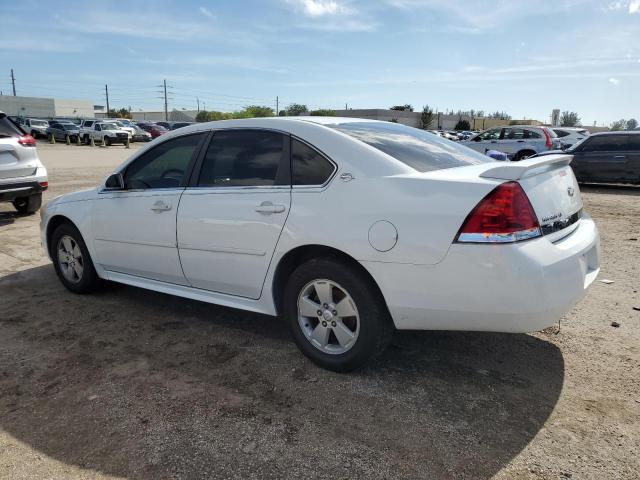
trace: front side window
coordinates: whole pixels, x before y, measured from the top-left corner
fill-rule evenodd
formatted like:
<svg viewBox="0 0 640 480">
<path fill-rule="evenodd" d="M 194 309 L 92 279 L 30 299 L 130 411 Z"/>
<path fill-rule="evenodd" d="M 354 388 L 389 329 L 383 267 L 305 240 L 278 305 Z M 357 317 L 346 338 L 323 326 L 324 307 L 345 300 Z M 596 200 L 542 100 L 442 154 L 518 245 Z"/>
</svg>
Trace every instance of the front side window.
<svg viewBox="0 0 640 480">
<path fill-rule="evenodd" d="M 503 130 L 499 128 L 497 129 L 492 129 L 485 132 L 479 135 L 478 138 L 482 141 L 498 140 L 500 138 L 501 130 Z"/>
<path fill-rule="evenodd" d="M 333 173 L 335 168 L 332 163 L 316 150 L 304 143 L 292 137 L 291 144 L 292 185 L 322 185 L 330 178 Z"/>
<path fill-rule="evenodd" d="M 124 177 L 125 189 L 144 189 L 177 188 L 184 184 L 185 176 L 190 163 L 196 154 L 199 146 L 207 133 L 199 133 L 171 139 L 164 142 L 137 158 L 132 164 L 127 167 Z"/>
<path fill-rule="evenodd" d="M 92 126 L 94 122 L 92 121 L 86 121 L 84 124 L 85 127 L 90 127 Z"/>
<path fill-rule="evenodd" d="M 377 149 L 416 170 L 422 172 L 491 162 L 493 159 L 464 146 L 425 131 L 390 122 L 366 122 L 359 122 L 325 125 L 344 133 Z M 498 135 L 501 129 L 497 129 Z"/>
<path fill-rule="evenodd" d="M 289 181 L 288 149 L 286 147 L 289 137 L 277 132 L 258 130 L 225 130 L 216 132 L 206 152 L 198 182 L 199 187 L 273 186 L 278 185 L 287 185 Z"/>
</svg>

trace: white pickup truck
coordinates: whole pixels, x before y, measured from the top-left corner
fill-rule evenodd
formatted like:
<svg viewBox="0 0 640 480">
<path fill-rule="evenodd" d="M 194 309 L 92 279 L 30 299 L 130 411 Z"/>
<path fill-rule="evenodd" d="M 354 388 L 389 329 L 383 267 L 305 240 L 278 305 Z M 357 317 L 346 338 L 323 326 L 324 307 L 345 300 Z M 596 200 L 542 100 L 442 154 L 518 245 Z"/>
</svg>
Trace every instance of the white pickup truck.
<svg viewBox="0 0 640 480">
<path fill-rule="evenodd" d="M 110 145 L 114 143 L 118 143 L 125 144 L 131 136 L 129 132 L 118 127 L 118 125 L 112 122 L 106 122 L 94 120 L 83 120 L 80 127 L 80 133 L 83 143 L 89 143 L 92 137 L 95 142 L 103 142 L 103 138 L 106 145 Z"/>
</svg>

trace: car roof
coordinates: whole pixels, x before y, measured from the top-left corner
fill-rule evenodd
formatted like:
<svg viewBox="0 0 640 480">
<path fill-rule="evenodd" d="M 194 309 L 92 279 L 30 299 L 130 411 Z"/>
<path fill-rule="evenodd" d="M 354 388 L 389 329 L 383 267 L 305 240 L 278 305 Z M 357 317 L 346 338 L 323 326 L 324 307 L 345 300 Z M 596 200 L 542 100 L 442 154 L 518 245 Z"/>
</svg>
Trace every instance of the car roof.
<svg viewBox="0 0 640 480">
<path fill-rule="evenodd" d="M 640 131 L 610 131 L 608 132 L 598 132 L 590 135 L 590 137 L 599 136 L 603 136 L 624 135 L 640 135 Z"/>
</svg>

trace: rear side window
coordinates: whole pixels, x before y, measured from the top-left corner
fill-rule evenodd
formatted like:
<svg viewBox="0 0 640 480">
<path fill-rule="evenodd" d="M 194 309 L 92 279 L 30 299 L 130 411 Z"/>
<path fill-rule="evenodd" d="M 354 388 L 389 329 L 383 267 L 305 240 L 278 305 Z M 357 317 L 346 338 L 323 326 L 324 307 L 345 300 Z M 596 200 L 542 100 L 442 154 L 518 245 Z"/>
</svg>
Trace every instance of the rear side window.
<svg viewBox="0 0 640 480">
<path fill-rule="evenodd" d="M 559 138 L 565 137 L 569 135 L 570 133 L 566 131 L 562 130 L 554 129 L 554 131 Z"/>
<path fill-rule="evenodd" d="M 316 150 L 304 143 L 292 137 L 291 144 L 292 183 L 292 185 L 322 185 L 330 178 L 333 173 L 335 168 L 332 163 Z"/>
<path fill-rule="evenodd" d="M 416 170 L 422 172 L 484 163 L 493 161 L 493 159 L 454 142 L 425 131 L 390 122 L 353 122 L 327 125 L 385 153 Z"/>
<path fill-rule="evenodd" d="M 198 187 L 224 187 L 288 185 L 290 181 L 289 170 L 288 145 L 289 137 L 277 132 L 258 130 L 226 130 L 216 132 L 207 150 L 203 163 L 198 182 Z"/>
<path fill-rule="evenodd" d="M 175 138 L 165 141 L 139 157 L 128 167 L 124 176 L 126 189 L 143 189 L 176 188 L 181 186 L 190 163 L 206 133 L 200 133 Z"/>
<path fill-rule="evenodd" d="M 603 135 L 591 137 L 580 145 L 582 145 L 581 151 L 585 151 L 595 152 L 622 151 L 627 150 L 628 146 L 628 136 L 624 135 Z"/>
<path fill-rule="evenodd" d="M 530 132 L 524 130 L 520 128 L 506 128 L 504 131 L 504 139 L 511 140 L 520 140 L 524 138 L 527 138 L 525 134 Z"/>
<path fill-rule="evenodd" d="M 525 130 L 524 133 L 524 138 L 531 139 L 538 139 L 542 138 L 542 135 L 538 132 L 530 130 Z M 552 135 L 555 136 L 555 135 L 556 134 Z"/>
<path fill-rule="evenodd" d="M 20 130 L 11 120 L 6 117 L 0 117 L 0 138 L 13 137 L 18 137 L 23 134 Z"/>
</svg>

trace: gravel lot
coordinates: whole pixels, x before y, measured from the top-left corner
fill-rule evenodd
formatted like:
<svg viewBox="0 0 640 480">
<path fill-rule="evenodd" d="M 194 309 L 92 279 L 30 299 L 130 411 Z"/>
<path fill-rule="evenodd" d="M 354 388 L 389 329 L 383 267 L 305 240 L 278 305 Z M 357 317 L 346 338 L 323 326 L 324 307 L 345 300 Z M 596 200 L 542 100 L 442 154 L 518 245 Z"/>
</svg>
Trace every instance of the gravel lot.
<svg viewBox="0 0 640 480">
<path fill-rule="evenodd" d="M 583 188 L 586 210 L 597 220 L 603 238 L 602 279 L 613 279 L 612 285 L 596 282 L 585 299 L 564 318 L 560 327 L 529 335 L 410 332 L 397 333 L 391 348 L 382 358 L 355 374 L 341 375 L 319 370 L 298 352 L 281 320 L 117 285 L 89 297 L 66 292 L 39 247 L 38 216 L 18 217 L 10 205 L 0 204 L 0 479 L 325 478 L 509 478 L 638 479 L 640 468 L 640 310 L 640 261 L 640 188 Z M 121 147 L 97 148 L 42 144 L 37 148 L 50 173 L 49 197 L 95 185 L 132 151 Z"/>
</svg>

